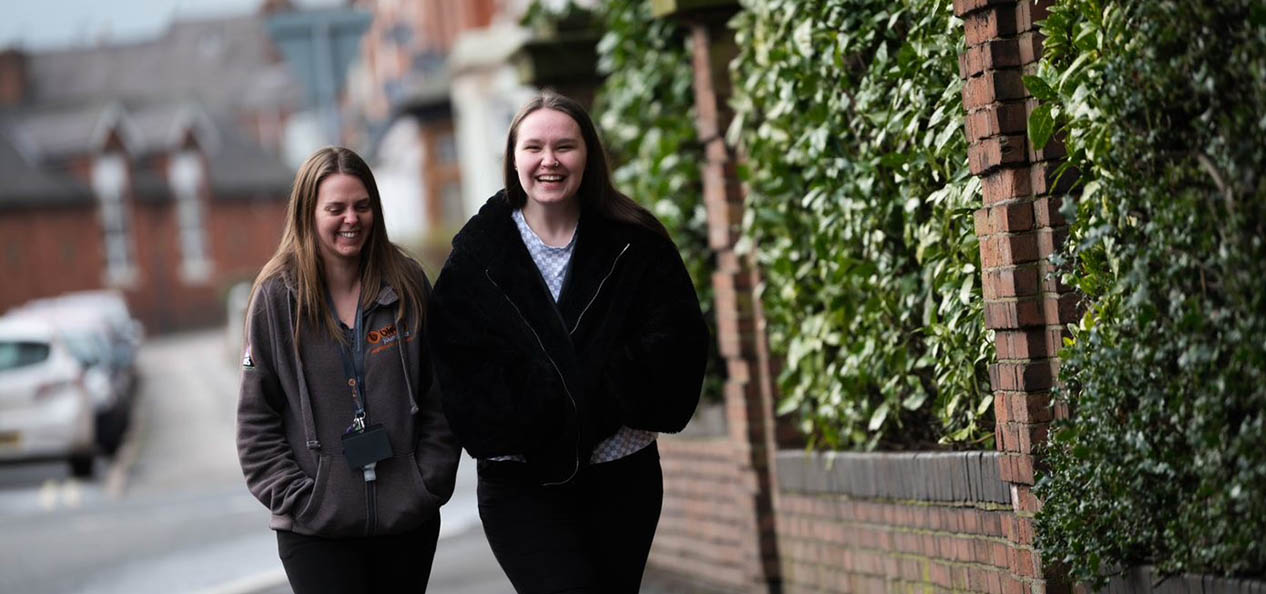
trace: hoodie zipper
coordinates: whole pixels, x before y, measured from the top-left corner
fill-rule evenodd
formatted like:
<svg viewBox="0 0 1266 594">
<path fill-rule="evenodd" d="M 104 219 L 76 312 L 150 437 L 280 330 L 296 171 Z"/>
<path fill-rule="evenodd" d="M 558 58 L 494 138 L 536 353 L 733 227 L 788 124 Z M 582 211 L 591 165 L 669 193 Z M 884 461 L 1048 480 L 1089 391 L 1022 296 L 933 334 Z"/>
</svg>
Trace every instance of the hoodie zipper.
<svg viewBox="0 0 1266 594">
<path fill-rule="evenodd" d="M 569 332 L 569 335 L 574 333 L 579 326 L 584 316 L 600 294 L 605 282 L 612 276 L 619 261 L 631 244 L 627 243 L 613 261 L 611 267 L 608 272 L 603 278 L 594 294 L 579 315 L 575 324 Z"/>
<path fill-rule="evenodd" d="M 487 269 L 485 269 L 485 277 L 502 293 L 503 297 L 508 302 L 535 337 L 542 351 L 557 373 L 574 411 L 578 415 L 578 407 L 573 396 L 568 387 L 565 378 L 557 364 L 544 345 L 539 335 L 518 307 L 492 278 Z M 573 449 L 574 459 L 574 466 L 570 475 L 564 481 L 543 483 L 546 486 L 554 486 L 568 483 L 574 478 L 579 469 L 580 463 L 579 454 L 580 436 L 577 430 L 576 441 Z"/>
</svg>

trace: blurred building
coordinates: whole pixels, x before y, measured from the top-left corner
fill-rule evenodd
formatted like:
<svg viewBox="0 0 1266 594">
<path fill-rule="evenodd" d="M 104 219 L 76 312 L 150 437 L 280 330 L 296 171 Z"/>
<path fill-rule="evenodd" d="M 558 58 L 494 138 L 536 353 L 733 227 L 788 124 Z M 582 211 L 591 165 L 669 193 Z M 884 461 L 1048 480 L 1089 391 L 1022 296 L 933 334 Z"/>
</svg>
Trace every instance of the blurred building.
<svg viewBox="0 0 1266 594">
<path fill-rule="evenodd" d="M 451 59 L 451 96 L 455 109 L 456 131 L 462 178 L 462 202 L 465 215 L 474 214 L 490 196 L 503 187 L 503 164 L 506 134 L 518 108 L 536 93 L 537 89 L 524 83 L 513 59 L 530 37 L 529 31 L 518 24 L 519 13 L 500 13 L 497 19 L 486 28 L 467 31 L 457 41 Z"/>
<path fill-rule="evenodd" d="M 281 160 L 289 117 L 298 106 L 297 87 L 270 41 L 261 15 L 176 22 L 162 37 L 148 42 L 30 53 L 9 49 L 0 54 L 0 261 L 7 280 L 0 288 L 0 311 L 30 299 L 75 290 L 109 287 L 123 290 L 136 315 L 154 332 L 210 324 L 223 319 L 223 296 L 233 283 L 250 279 L 277 246 L 292 172 Z"/>
<path fill-rule="evenodd" d="M 433 265 L 438 257 L 426 257 L 443 248 L 451 234 L 468 216 L 462 204 L 462 181 L 450 88 L 451 84 L 449 59 L 455 40 L 464 31 L 488 26 L 498 5 L 494 0 L 360 0 L 355 5 L 374 15 L 368 32 L 362 40 L 360 59 L 350 72 L 343 107 L 344 142 L 369 154 L 382 195 L 385 220 L 391 239 L 421 252 Z"/>
<path fill-rule="evenodd" d="M 446 251 L 449 238 L 502 184 L 502 164 L 506 131 L 516 110 L 542 86 L 551 86 L 589 103 L 596 81 L 593 71 L 593 46 L 597 36 L 589 29 L 578 44 L 574 36 L 530 31 L 519 24 L 532 2 L 526 0 L 356 0 L 355 5 L 373 14 L 372 24 L 362 43 L 361 58 L 349 75 L 342 116 L 344 144 L 363 149 L 369 156 L 382 192 L 388 232 L 394 240 L 422 251 L 434 265 Z M 568 2 L 558 0 L 542 2 L 554 10 L 562 10 Z M 593 1 L 576 2 L 588 8 Z"/>
</svg>

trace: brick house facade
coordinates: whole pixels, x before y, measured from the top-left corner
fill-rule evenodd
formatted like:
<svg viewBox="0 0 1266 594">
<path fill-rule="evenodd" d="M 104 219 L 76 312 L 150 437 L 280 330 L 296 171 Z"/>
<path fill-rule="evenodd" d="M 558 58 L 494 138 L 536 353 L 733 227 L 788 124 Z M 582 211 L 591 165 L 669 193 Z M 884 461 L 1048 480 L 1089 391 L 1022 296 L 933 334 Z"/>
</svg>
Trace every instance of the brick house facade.
<svg viewBox="0 0 1266 594">
<path fill-rule="evenodd" d="M 280 236 L 292 173 L 279 158 L 285 119 L 294 107 L 293 85 L 265 33 L 262 15 L 179 22 L 157 40 L 130 44 L 31 53 L 7 49 L 0 58 L 0 256 L 8 281 L 0 292 L 0 310 L 68 291 L 111 288 L 123 291 L 135 315 L 152 334 L 218 323 L 224 320 L 224 296 L 232 284 L 250 280 L 275 249 Z"/>
</svg>

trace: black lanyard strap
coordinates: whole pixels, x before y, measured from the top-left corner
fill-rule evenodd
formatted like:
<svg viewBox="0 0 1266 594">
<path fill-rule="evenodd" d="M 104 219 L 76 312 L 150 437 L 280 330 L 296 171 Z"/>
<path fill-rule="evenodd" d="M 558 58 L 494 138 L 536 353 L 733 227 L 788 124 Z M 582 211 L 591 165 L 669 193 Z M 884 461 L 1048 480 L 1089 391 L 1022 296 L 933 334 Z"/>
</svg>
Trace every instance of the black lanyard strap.
<svg viewBox="0 0 1266 594">
<path fill-rule="evenodd" d="M 350 346 L 339 342 L 339 351 L 344 372 L 350 391 L 355 411 L 352 423 L 345 433 L 355 432 L 359 433 L 364 430 L 367 413 L 367 401 L 364 397 L 364 312 L 358 299 Z M 327 294 L 331 309 L 335 311 L 331 296 Z"/>
</svg>

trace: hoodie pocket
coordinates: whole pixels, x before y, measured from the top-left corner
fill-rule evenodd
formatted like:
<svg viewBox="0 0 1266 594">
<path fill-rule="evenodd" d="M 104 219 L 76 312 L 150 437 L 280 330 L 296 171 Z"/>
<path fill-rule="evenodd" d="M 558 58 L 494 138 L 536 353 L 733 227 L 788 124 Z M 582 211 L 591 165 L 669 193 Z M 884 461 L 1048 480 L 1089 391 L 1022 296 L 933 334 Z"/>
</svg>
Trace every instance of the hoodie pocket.
<svg viewBox="0 0 1266 594">
<path fill-rule="evenodd" d="M 430 493 L 422 479 L 418 466 L 415 462 L 414 453 L 410 451 L 379 462 L 377 467 L 378 479 L 376 487 L 378 520 L 377 533 L 396 533 L 414 529 L 432 518 L 439 508 L 439 503 L 436 497 Z"/>
<path fill-rule="evenodd" d="M 361 536 L 365 533 L 366 511 L 366 492 L 363 477 L 359 471 L 353 471 L 341 455 L 324 454 L 319 457 L 317 474 L 311 496 L 307 504 L 294 518 L 296 532 L 330 537 Z"/>
</svg>

